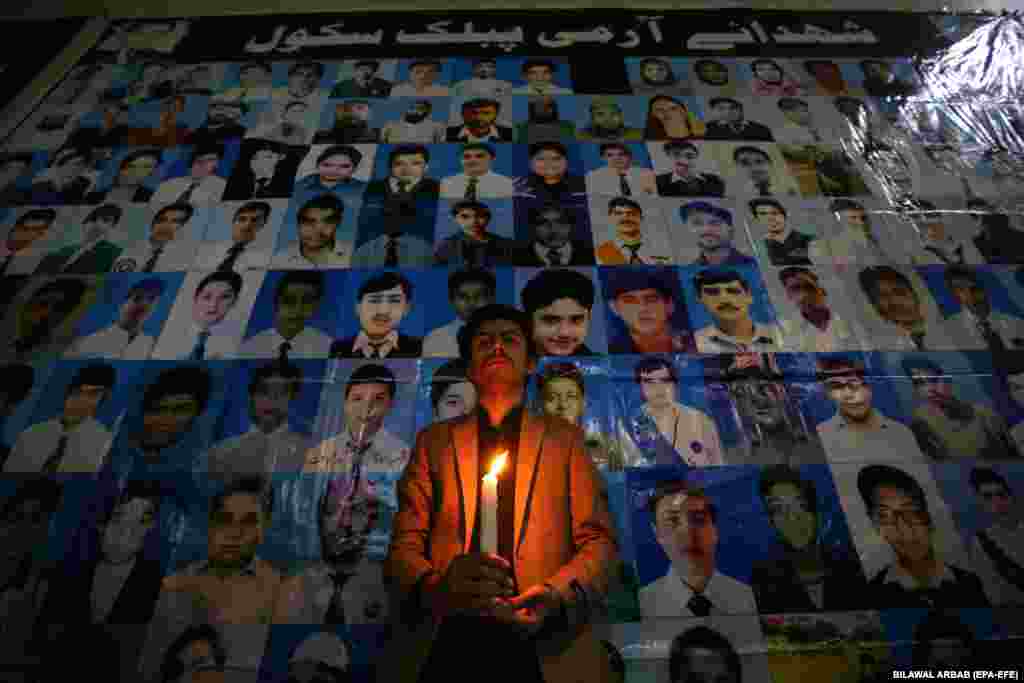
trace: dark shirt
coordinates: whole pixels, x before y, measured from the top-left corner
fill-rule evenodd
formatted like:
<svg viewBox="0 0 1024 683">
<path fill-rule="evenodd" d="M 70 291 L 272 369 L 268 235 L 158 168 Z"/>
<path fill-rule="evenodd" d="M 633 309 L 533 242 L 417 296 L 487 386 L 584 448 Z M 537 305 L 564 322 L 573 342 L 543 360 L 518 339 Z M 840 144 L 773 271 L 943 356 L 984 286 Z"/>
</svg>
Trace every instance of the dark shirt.
<svg viewBox="0 0 1024 683">
<path fill-rule="evenodd" d="M 757 265 L 756 259 L 740 252 L 734 247 L 730 246 L 729 256 L 721 263 L 716 265 L 723 266 L 752 266 Z M 694 262 L 694 265 L 706 266 L 711 265 L 702 252 Z"/>
<path fill-rule="evenodd" d="M 995 214 L 985 216 L 984 220 L 990 224 L 971 240 L 989 264 L 1014 264 L 1024 262 L 1024 233 L 1009 226 L 1008 216 Z"/>
<path fill-rule="evenodd" d="M 717 175 L 706 173 L 699 173 L 685 180 L 673 180 L 673 174 L 669 172 L 656 176 L 656 182 L 658 194 L 665 197 L 692 196 L 720 197 L 724 195 L 725 187 L 723 180 Z"/>
<path fill-rule="evenodd" d="M 335 127 L 335 128 L 318 132 L 314 135 L 313 144 L 343 144 L 366 143 L 378 143 L 380 140 L 380 129 L 365 127 Z"/>
<path fill-rule="evenodd" d="M 809 256 L 809 245 L 814 238 L 806 234 L 793 230 L 781 243 L 774 240 L 764 239 L 763 243 L 772 265 L 779 266 L 804 265 L 812 265 Z"/>
<path fill-rule="evenodd" d="M 565 176 L 560 182 L 550 185 L 546 184 L 540 176 L 532 174 L 515 179 L 515 195 L 534 198 L 539 200 L 554 201 L 580 201 L 586 192 L 585 182 L 583 176 L 569 175 Z"/>
<path fill-rule="evenodd" d="M 988 607 L 990 604 L 984 592 L 980 579 L 974 573 L 952 566 L 948 567 L 955 578 L 941 582 L 937 588 L 910 590 L 895 582 L 887 581 L 887 577 L 892 566 L 886 566 L 869 583 L 869 603 L 873 608 L 916 607 L 950 608 L 963 607 Z"/>
<path fill-rule="evenodd" d="M 450 682 L 454 672 L 493 669 L 496 655 L 488 646 L 498 642 L 502 643 L 500 659 L 501 677 L 521 683 L 544 683 L 534 642 L 515 629 L 491 618 L 467 616 L 449 616 L 442 622 L 418 683 Z M 482 407 L 477 407 L 478 433 L 478 470 L 475 476 L 480 482 L 489 469 L 493 455 L 505 449 L 509 454 L 498 484 L 498 554 L 511 562 L 514 558 L 514 504 L 516 459 L 524 409 L 520 405 L 508 413 L 499 425 L 491 425 L 489 417 Z M 473 526 L 471 552 L 480 552 L 481 486 L 477 488 L 477 511 Z"/>
<path fill-rule="evenodd" d="M 734 140 L 757 141 L 774 141 L 773 134 L 768 127 L 753 121 L 746 120 L 735 126 L 715 121 L 708 123 L 706 127 L 705 140 Z"/>
<path fill-rule="evenodd" d="M 823 606 L 819 609 L 812 600 L 806 588 L 800 581 L 795 565 L 786 557 L 756 561 L 752 569 L 751 584 L 759 612 L 767 614 L 786 612 L 803 612 L 823 610 L 832 611 L 855 610 L 869 608 L 864 602 L 865 579 L 857 561 L 845 555 L 833 556 L 827 554 L 824 560 L 825 576 L 823 580 Z"/>
<path fill-rule="evenodd" d="M 243 126 L 239 124 L 228 124 L 223 126 L 215 128 L 201 127 L 194 130 L 187 136 L 187 143 L 192 145 L 201 146 L 220 144 L 234 138 L 241 138 L 245 136 L 247 129 Z"/>
<path fill-rule="evenodd" d="M 365 86 L 361 85 L 354 79 L 349 79 L 339 82 L 330 93 L 330 97 L 334 98 L 341 97 L 389 97 L 392 87 L 392 83 L 378 77 L 372 77 Z"/>
</svg>

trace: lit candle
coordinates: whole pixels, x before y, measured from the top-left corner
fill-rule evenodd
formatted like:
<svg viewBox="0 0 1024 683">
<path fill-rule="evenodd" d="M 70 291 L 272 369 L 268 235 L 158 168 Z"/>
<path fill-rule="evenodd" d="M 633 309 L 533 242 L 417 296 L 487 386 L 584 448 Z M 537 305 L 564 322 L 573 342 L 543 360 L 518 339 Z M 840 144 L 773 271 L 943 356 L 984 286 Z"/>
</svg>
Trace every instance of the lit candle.
<svg viewBox="0 0 1024 683">
<path fill-rule="evenodd" d="M 481 523 L 480 536 L 481 552 L 497 554 L 497 540 L 498 532 L 497 525 L 498 477 L 503 469 L 508 455 L 508 451 L 503 451 L 495 456 L 489 471 L 483 478 L 483 488 L 481 494 Z"/>
</svg>

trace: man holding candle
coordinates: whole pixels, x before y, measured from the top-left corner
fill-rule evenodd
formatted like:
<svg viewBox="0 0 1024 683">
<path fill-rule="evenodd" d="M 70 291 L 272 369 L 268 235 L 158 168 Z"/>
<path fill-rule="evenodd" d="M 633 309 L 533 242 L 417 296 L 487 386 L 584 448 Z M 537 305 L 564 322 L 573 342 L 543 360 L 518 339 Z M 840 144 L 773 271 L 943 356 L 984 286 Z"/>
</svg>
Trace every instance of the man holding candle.
<svg viewBox="0 0 1024 683">
<path fill-rule="evenodd" d="M 411 459 L 398 485 L 398 502 L 384 575 L 395 597 L 393 655 L 382 658 L 377 677 L 381 683 L 424 683 L 449 679 L 452 671 L 500 668 L 502 675 L 521 682 L 611 681 L 607 655 L 587 624 L 608 588 L 610 570 L 616 560 L 617 544 L 600 477 L 585 451 L 582 431 L 562 419 L 532 416 L 522 408 L 526 376 L 536 365 L 529 317 L 517 309 L 495 304 L 477 310 L 459 333 L 460 351 L 479 394 L 477 411 L 453 420 L 435 423 L 420 433 Z M 504 453 L 505 468 L 487 478 L 496 455 Z"/>
</svg>

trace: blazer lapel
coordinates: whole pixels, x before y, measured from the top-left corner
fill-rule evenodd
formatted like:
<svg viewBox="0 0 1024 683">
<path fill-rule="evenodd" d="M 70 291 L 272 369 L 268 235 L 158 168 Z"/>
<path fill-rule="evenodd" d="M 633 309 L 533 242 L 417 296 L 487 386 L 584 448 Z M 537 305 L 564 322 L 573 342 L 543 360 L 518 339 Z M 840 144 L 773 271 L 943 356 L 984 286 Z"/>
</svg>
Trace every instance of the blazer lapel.
<svg viewBox="0 0 1024 683">
<path fill-rule="evenodd" d="M 525 409 L 523 415 L 523 420 L 516 459 L 514 538 L 514 546 L 517 551 L 522 537 L 529 500 L 544 434 L 545 424 L 543 420 L 534 417 Z"/>
<path fill-rule="evenodd" d="M 477 426 L 476 412 L 472 412 L 466 418 L 455 421 L 451 428 L 453 452 L 456 475 L 462 496 L 463 516 L 464 552 L 469 552 L 472 541 L 473 525 L 476 513 L 479 465 L 478 459 Z"/>
</svg>

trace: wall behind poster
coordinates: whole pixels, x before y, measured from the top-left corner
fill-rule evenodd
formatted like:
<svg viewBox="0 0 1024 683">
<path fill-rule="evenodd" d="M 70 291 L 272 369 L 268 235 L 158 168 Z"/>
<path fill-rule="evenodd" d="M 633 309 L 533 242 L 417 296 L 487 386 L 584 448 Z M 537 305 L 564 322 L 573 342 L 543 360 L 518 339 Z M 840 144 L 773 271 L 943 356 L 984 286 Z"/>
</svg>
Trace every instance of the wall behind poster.
<svg viewBox="0 0 1024 683">
<path fill-rule="evenodd" d="M 0 174 L 4 319 L 3 520 L 19 543 L 4 564 L 0 592 L 11 613 L 0 668 L 13 680 L 45 680 L 55 647 L 84 647 L 105 671 L 145 680 L 186 680 L 209 666 L 236 680 L 284 681 L 312 660 L 330 680 L 370 680 L 389 632 L 383 565 L 398 504 L 396 487 L 419 429 L 473 411 L 477 396 L 456 356 L 460 319 L 490 300 L 530 309 L 543 358 L 527 391 L 528 409 L 576 421 L 607 487 L 621 554 L 595 628 L 633 681 L 670 681 L 692 647 L 718 648 L 734 681 L 787 680 L 797 670 L 872 682 L 897 667 L 1004 668 L 1021 613 L 1018 457 L 1023 453 L 1024 237 L 1020 208 L 1024 145 L 1019 75 L 1000 55 L 1019 48 L 1015 16 L 965 22 L 944 15 L 714 12 L 413 15 L 384 23 L 378 15 L 220 17 L 118 22 L 5 144 Z M 868 480 L 895 469 L 897 478 L 895 522 Z M 924 592 L 907 571 L 916 552 L 934 587 Z M 705 566 L 710 616 L 690 605 Z M 926 646 L 935 633 L 962 644 L 949 653 Z M 244 490 L 246 473 L 263 476 L 260 496 Z M 669 515 L 673 503 L 712 511 Z M 967 77 L 994 54 L 984 78 Z"/>
</svg>

